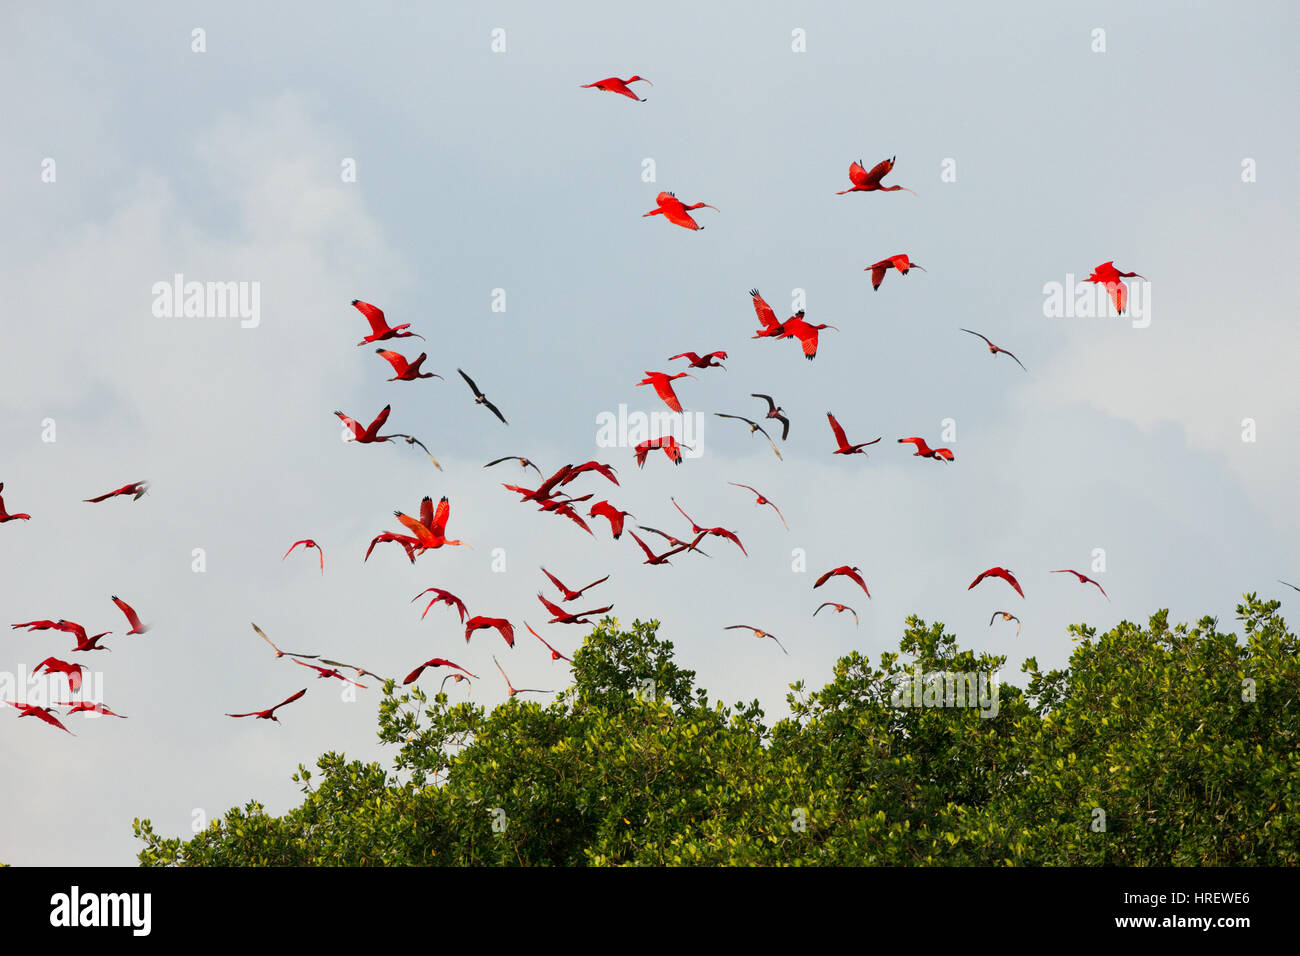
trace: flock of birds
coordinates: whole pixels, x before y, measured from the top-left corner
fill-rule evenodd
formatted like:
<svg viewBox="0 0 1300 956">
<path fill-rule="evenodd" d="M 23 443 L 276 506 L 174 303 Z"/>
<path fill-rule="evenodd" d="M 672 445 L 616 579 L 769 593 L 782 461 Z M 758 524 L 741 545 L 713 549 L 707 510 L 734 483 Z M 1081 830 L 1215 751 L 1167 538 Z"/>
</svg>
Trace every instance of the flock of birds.
<svg viewBox="0 0 1300 956">
<path fill-rule="evenodd" d="M 614 540 L 620 539 L 632 514 L 590 491 L 578 497 L 572 482 L 600 478 L 620 488 L 614 466 L 597 461 L 564 465 L 548 476 L 527 456 L 507 455 L 486 463 L 487 469 L 513 460 L 526 475 L 530 467 L 537 475 L 536 487 L 503 484 L 523 504 L 563 517 L 594 537 L 589 519 L 605 519 Z M 412 565 L 423 553 L 449 546 L 473 546 L 447 537 L 451 503 L 445 495 L 436 504 L 426 495 L 416 515 L 393 512 L 404 531 L 381 530 L 369 543 L 362 561 L 368 561 L 377 544 L 398 544 Z M 679 536 L 641 523 L 635 527 L 664 541 L 656 548 L 630 528 L 626 529 L 651 566 L 667 565 L 676 556 L 703 552 L 698 545 L 708 537 L 724 538 L 749 557 L 736 530 L 698 523 L 672 498 L 670 502 L 692 530 Z M 819 333 L 835 326 L 808 322 L 802 309 L 783 322 L 755 288 L 749 294 L 759 325 L 752 339 L 797 339 L 807 360 L 817 358 Z M 496 631 L 509 649 L 515 648 L 515 625 L 506 618 L 470 614 L 464 601 L 446 589 L 430 586 L 411 600 L 431 595 L 422 619 L 439 603 L 458 613 L 467 645 L 478 631 Z M 563 608 L 608 580 L 609 575 L 575 590 L 544 567 L 540 569 L 558 593 L 552 601 L 539 588 L 537 597 L 553 625 L 592 625 L 594 617 L 611 611 L 613 604 L 575 612 Z M 286 657 L 325 680 L 334 680 L 365 689 L 354 677 L 386 680 L 368 669 L 312 654 L 282 650 L 254 623 L 253 631 L 271 647 L 277 659 Z M 382 434 L 393 407 L 387 405 L 367 424 L 335 410 L 351 441 L 362 445 L 399 442 L 419 447 L 440 472 L 443 468 L 421 440 L 407 433 Z M 782 458 L 778 443 L 762 423 L 779 423 L 781 443 L 787 440 L 792 421 L 772 395 L 751 392 L 767 409 L 754 417 L 718 412 L 718 418 L 738 421 L 766 439 L 778 459 Z M 59 701 L 45 706 L 6 700 L 22 717 L 31 716 L 70 733 L 53 708 L 68 708 L 65 716 L 84 712 L 121 718 L 101 701 Z M 360 300 L 351 301 L 371 327 L 358 346 L 420 337 L 408 323 L 390 326 L 381 308 Z M 41 619 L 11 625 L 30 632 L 52 630 L 72 635 L 76 641 L 69 653 L 110 650 L 102 642 L 112 631 L 89 636 L 83 625 L 63 619 Z M 837 194 L 914 190 L 881 182 L 894 168 L 895 156 L 866 169 L 860 160 L 849 165 L 850 187 Z M 714 206 L 701 202 L 687 205 L 665 190 L 642 218 L 662 215 L 669 223 L 694 231 L 702 229 L 690 213 Z M 427 352 L 410 359 L 389 347 L 374 349 L 395 372 L 388 382 L 411 382 L 443 376 L 423 369 Z M 1104 285 L 1118 312 L 1123 312 L 1127 298 L 1123 278 L 1144 278 L 1106 262 L 1095 269 L 1086 281 Z M 404 686 L 417 682 L 427 670 L 446 670 L 441 683 L 477 680 L 479 675 L 440 655 L 417 665 L 403 679 Z M 643 381 L 673 413 L 685 411 L 672 384 L 691 372 L 646 371 Z M 644 468 L 651 451 L 659 448 L 676 466 L 683 462 L 683 446 L 670 434 L 642 441 L 633 448 L 636 465 Z M 81 689 L 85 666 L 49 656 L 32 673 L 65 676 L 70 696 Z M 877 291 L 891 268 L 901 276 L 921 267 L 901 252 L 865 266 Z M 864 449 L 883 440 L 852 442 L 833 412 L 825 413 L 835 443 L 832 455 L 868 455 Z M 843 565 L 819 575 L 812 589 L 842 581 L 871 596 L 860 567 Z M 725 369 L 726 351 L 686 351 L 670 356 L 667 361 L 685 359 L 692 370 Z M 952 449 L 931 447 L 922 436 L 896 439 L 914 447 L 913 456 L 950 463 L 956 462 Z M 626 80 L 611 77 L 582 86 L 618 94 L 642 103 L 629 84 L 649 81 L 634 75 Z M 148 491 L 148 482 L 137 481 L 85 501 L 95 504 L 123 496 L 138 501 Z M 456 369 L 478 403 L 507 427 L 507 418 L 464 370 Z M 1011 570 L 994 566 L 977 574 L 968 591 L 990 577 L 1001 579 L 1023 599 L 1024 591 Z M 278 721 L 276 712 L 305 696 L 305 687 L 270 708 L 226 715 Z M 147 629 L 131 606 L 114 595 L 112 599 L 131 625 L 125 635 L 144 635 Z M 316 550 L 321 574 L 325 573 L 324 548 L 310 537 L 293 542 L 281 559 L 286 561 L 296 549 Z M 788 530 L 779 507 L 751 485 L 727 482 L 754 495 L 756 506 L 769 506 Z M 787 654 L 777 635 L 750 624 L 734 624 L 725 630 L 746 630 L 759 640 L 770 638 Z M 1005 354 L 1025 370 L 1018 357 L 975 330 L 960 329 L 983 340 L 991 355 Z M 553 691 L 514 687 L 495 654 L 491 655 L 510 695 Z M 552 661 L 570 660 L 524 621 L 525 629 L 545 647 Z M 32 518 L 26 513 L 7 513 L 0 483 L 0 524 Z M 811 615 L 827 608 L 859 618 L 853 606 L 826 600 Z M 1099 582 L 1076 570 L 1060 569 L 1051 573 L 1070 574 L 1106 595 Z M 1021 622 L 1009 611 L 997 610 L 989 621 L 998 620 Z"/>
</svg>

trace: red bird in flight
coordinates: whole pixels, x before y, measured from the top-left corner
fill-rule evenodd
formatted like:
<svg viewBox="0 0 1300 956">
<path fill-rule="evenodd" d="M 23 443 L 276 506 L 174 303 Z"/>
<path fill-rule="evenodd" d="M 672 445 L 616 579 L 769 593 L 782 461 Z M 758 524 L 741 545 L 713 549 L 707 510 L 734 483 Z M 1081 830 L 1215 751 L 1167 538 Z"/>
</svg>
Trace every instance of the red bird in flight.
<svg viewBox="0 0 1300 956">
<path fill-rule="evenodd" d="M 730 530 L 720 527 L 706 528 L 696 523 L 680 506 L 675 500 L 675 498 L 670 498 L 674 506 L 692 526 L 692 533 L 698 536 L 712 535 L 726 538 L 733 541 L 747 557 L 747 552 L 737 535 Z"/>
<path fill-rule="evenodd" d="M 938 460 L 955 461 L 952 450 L 945 448 L 939 448 L 931 449 L 923 438 L 917 437 L 899 438 L 898 443 L 912 443 L 916 447 L 913 455 Z"/>
<path fill-rule="evenodd" d="M 295 664 L 311 668 L 318 672 L 318 679 L 333 677 L 363 689 L 367 689 L 366 685 L 362 685 L 345 677 L 336 669 L 322 667 L 300 660 L 296 658 L 292 658 Z"/>
<path fill-rule="evenodd" d="M 693 450 L 690 446 L 679 444 L 673 436 L 670 435 L 644 441 L 636 445 L 634 449 L 635 457 L 638 467 L 643 467 L 650 450 L 660 447 L 675 465 L 680 465 L 683 459 L 682 448 Z"/>
<path fill-rule="evenodd" d="M 449 501 L 446 496 L 442 496 L 435 512 L 430 497 L 426 496 L 422 499 L 420 516 L 418 519 L 397 511 L 393 513 L 404 526 L 413 532 L 417 541 L 417 551 L 440 548 L 445 545 L 473 547 L 461 541 L 445 538 L 446 525 L 449 519 Z"/>
<path fill-rule="evenodd" d="M 55 702 L 56 706 L 71 708 L 66 712 L 69 716 L 76 713 L 87 712 L 105 716 L 111 716 L 126 719 L 125 715 L 121 715 L 114 712 L 101 703 L 81 701 L 77 702 Z"/>
<path fill-rule="evenodd" d="M 702 356 L 694 352 L 685 352 L 669 357 L 668 362 L 681 358 L 686 358 L 690 366 L 701 369 L 710 368 L 726 368 L 716 359 L 726 360 L 728 356 L 725 351 L 715 351 Z"/>
<path fill-rule="evenodd" d="M 513 647 L 514 643 L 514 636 L 513 627 L 507 619 L 497 619 L 480 616 L 476 616 L 469 619 L 466 623 L 465 637 L 467 644 L 473 632 L 480 629 L 497 629 L 506 642 L 508 646 Z"/>
<path fill-rule="evenodd" d="M 609 521 L 613 539 L 618 540 L 623 531 L 626 517 L 636 517 L 629 512 L 620 510 L 611 505 L 607 500 L 603 500 L 591 506 L 587 517 L 604 517 Z"/>
<path fill-rule="evenodd" d="M 1011 585 L 1022 598 L 1024 598 L 1024 593 L 1017 581 L 1011 572 L 1006 569 L 999 567 L 994 567 L 981 572 L 978 576 L 968 587 L 968 590 L 972 589 L 982 581 L 985 577 L 997 577 L 1001 578 Z"/>
<path fill-rule="evenodd" d="M 560 482 L 561 487 L 568 484 L 582 474 L 588 472 L 596 472 L 615 485 L 619 485 L 614 467 L 593 460 L 574 466 L 570 466 L 568 471 Z"/>
<path fill-rule="evenodd" d="M 410 323 L 403 324 L 395 327 L 388 327 L 383 311 L 375 306 L 360 300 L 352 300 L 351 304 L 361 312 L 369 322 L 372 332 L 356 344 L 359 346 L 374 342 L 383 341 L 394 338 L 417 337 L 423 340 L 423 336 L 405 331 L 410 328 Z"/>
<path fill-rule="evenodd" d="M 734 482 L 727 483 L 750 490 L 756 497 L 756 505 L 760 506 L 765 505 L 771 506 L 781 519 L 788 531 L 788 525 L 778 507 L 772 502 L 755 489 L 750 486 Z"/>
<path fill-rule="evenodd" d="M 612 92 L 628 97 L 639 102 L 645 102 L 645 99 L 637 97 L 628 84 L 635 82 L 645 82 L 652 86 L 652 82 L 635 74 L 626 80 L 615 77 L 610 77 L 588 84 L 583 84 L 579 88 L 596 88 L 603 91 Z"/>
<path fill-rule="evenodd" d="M 596 623 L 587 619 L 587 615 L 602 614 L 612 610 L 613 605 L 574 613 L 567 612 L 558 605 L 544 597 L 541 593 L 537 594 L 538 599 L 554 617 L 547 623 L 558 624 L 591 624 Z"/>
<path fill-rule="evenodd" d="M 755 288 L 750 292 L 756 315 L 760 323 L 760 327 L 752 337 L 754 338 L 780 336 L 785 330 L 786 323 L 782 323 L 778 320 L 774 311 Z M 802 318 L 804 311 L 800 310 L 786 322 Z"/>
<path fill-rule="evenodd" d="M 413 362 L 409 362 L 398 352 L 382 349 L 375 349 L 376 353 L 385 358 L 393 368 L 396 376 L 386 381 L 414 381 L 418 379 L 434 377 L 444 378 L 436 373 L 421 372 L 421 366 L 427 357 L 427 353 L 421 353 Z"/>
<path fill-rule="evenodd" d="M 1145 277 L 1134 272 L 1121 272 L 1114 266 L 1113 261 L 1108 261 L 1096 267 L 1090 276 L 1083 280 L 1104 285 L 1107 289 L 1118 314 L 1123 314 L 1126 305 L 1127 295 L 1127 286 L 1119 279 L 1134 277 L 1146 279 Z"/>
<path fill-rule="evenodd" d="M 871 441 L 852 445 L 848 442 L 845 431 L 832 414 L 828 411 L 827 416 L 839 448 L 832 453 L 847 455 L 857 453 L 867 457 L 866 453 L 862 451 L 863 448 L 881 441 L 883 436 Z"/>
<path fill-rule="evenodd" d="M 860 567 L 841 566 L 825 573 L 813 584 L 814 589 L 818 588 L 833 576 L 844 576 L 858 584 L 870 599 L 869 591 L 860 573 Z"/>
<path fill-rule="evenodd" d="M 133 496 L 133 500 L 137 500 L 147 492 L 148 488 L 148 481 L 139 481 L 127 485 L 115 490 L 93 498 L 83 500 L 89 503 L 98 503 L 113 497 L 123 495 L 129 495 Z"/>
<path fill-rule="evenodd" d="M 652 385 L 657 394 L 673 412 L 682 412 L 683 408 L 672 387 L 671 382 L 679 377 L 695 377 L 690 373 L 684 372 L 671 375 L 665 373 L 645 371 L 646 378 L 638 383 L 638 387 L 644 385 Z"/>
<path fill-rule="evenodd" d="M 67 732 L 72 734 L 51 712 L 48 708 L 27 704 L 22 704 L 12 701 L 5 701 L 5 703 L 16 708 L 21 711 L 18 717 L 34 716 L 43 721 Z"/>
<path fill-rule="evenodd" d="M 304 539 L 295 542 L 282 558 L 282 562 L 297 547 L 301 545 L 308 549 L 317 549 L 320 563 L 320 571 L 323 576 L 323 551 L 313 539 Z"/>
<path fill-rule="evenodd" d="M 554 575 L 542 567 L 541 570 L 551 581 L 563 595 L 562 602 L 568 602 L 577 599 L 586 591 L 608 580 L 611 575 L 607 575 L 578 590 L 574 590 L 569 588 L 565 585 Z"/>
<path fill-rule="evenodd" d="M 915 193 L 914 190 L 897 185 L 889 186 L 881 186 L 881 181 L 894 167 L 896 156 L 882 161 L 869 171 L 865 169 L 860 159 L 857 163 L 852 163 L 849 169 L 849 178 L 853 184 L 849 189 L 837 192 L 838 196 L 856 191 L 890 191 L 903 190 Z"/>
<path fill-rule="evenodd" d="M 672 223 L 691 230 L 700 230 L 704 228 L 698 225 L 693 218 L 689 215 L 689 211 L 701 208 L 708 208 L 718 211 L 716 207 L 702 202 L 691 205 L 686 205 L 676 198 L 675 193 L 665 191 L 659 193 L 656 198 L 657 208 L 644 214 L 641 218 L 662 214 Z"/>
<path fill-rule="evenodd" d="M 273 707 L 265 710 L 240 714 L 225 714 L 235 718 L 252 716 L 261 719 L 269 719 L 278 723 L 278 719 L 274 713 L 278 709 L 287 705 L 303 697 L 307 691 L 306 687 Z"/>
<path fill-rule="evenodd" d="M 38 664 L 32 671 L 33 676 L 41 671 L 47 674 L 62 673 L 66 676 L 71 694 L 75 692 L 82 686 L 82 674 L 85 669 L 82 664 L 71 664 L 53 657 L 50 657 Z"/>
<path fill-rule="evenodd" d="M 551 653 L 553 661 L 563 659 L 572 663 L 572 659 L 560 653 L 534 630 L 524 621 L 525 625 L 529 632 L 545 645 Z"/>
<path fill-rule="evenodd" d="M 404 685 L 410 684 L 417 680 L 424 670 L 431 667 L 436 668 L 445 666 L 454 668 L 461 671 L 465 674 L 472 678 L 478 678 L 474 675 L 450 660 L 436 657 L 425 662 L 413 670 L 403 681 Z"/>
<path fill-rule="evenodd" d="M 127 631 L 125 636 L 145 634 L 148 629 L 141 621 L 138 615 L 130 605 L 123 601 L 114 594 L 111 599 L 126 617 L 131 626 L 131 630 Z"/>
<path fill-rule="evenodd" d="M 1069 573 L 1075 575 L 1080 584 L 1085 584 L 1090 583 L 1098 587 L 1102 594 L 1109 600 L 1108 596 L 1100 584 L 1095 580 L 1077 571 L 1066 569 L 1060 569 L 1050 573 Z"/>
<path fill-rule="evenodd" d="M 662 554 L 656 555 L 653 551 L 642 539 L 629 529 L 628 533 L 641 548 L 647 557 L 643 563 L 650 565 L 661 565 L 670 564 L 669 558 L 688 549 L 693 549 L 692 544 L 681 543 Z"/>
<path fill-rule="evenodd" d="M 910 261 L 906 254 L 897 254 L 866 267 L 863 271 L 871 271 L 873 291 L 878 289 L 883 281 L 886 271 L 891 268 L 896 269 L 902 275 L 907 275 L 911 268 L 927 271 L 922 267 Z"/>
<path fill-rule="evenodd" d="M 433 593 L 434 595 L 421 616 L 422 621 L 435 604 L 445 603 L 450 607 L 454 607 L 458 610 L 462 624 L 466 619 L 467 609 L 463 601 L 455 595 L 446 590 L 438 588 L 428 588 L 412 598 L 412 603 L 427 593 Z"/>
<path fill-rule="evenodd" d="M 0 524 L 15 520 L 30 520 L 30 515 L 25 513 L 11 514 L 7 512 L 2 495 L 0 495 Z M 4 488 L 4 483 L 0 481 L 0 493 L 2 493 Z M 714 353 L 717 354 L 723 354 L 725 358 L 725 353 Z"/>
<path fill-rule="evenodd" d="M 810 361 L 816 358 L 818 347 L 818 337 L 820 330 L 829 328 L 838 331 L 836 326 L 825 324 L 819 324 L 815 325 L 805 322 L 802 311 L 790 319 L 784 324 L 782 333 L 775 337 L 779 339 L 794 337 L 800 341 L 804 355 Z"/>
</svg>

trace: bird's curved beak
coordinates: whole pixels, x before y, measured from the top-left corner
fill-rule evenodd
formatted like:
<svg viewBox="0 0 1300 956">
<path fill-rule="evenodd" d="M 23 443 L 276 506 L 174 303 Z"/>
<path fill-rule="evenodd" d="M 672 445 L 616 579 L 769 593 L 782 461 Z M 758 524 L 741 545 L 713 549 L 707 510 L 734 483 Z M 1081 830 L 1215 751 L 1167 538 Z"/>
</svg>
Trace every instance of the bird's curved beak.
<svg viewBox="0 0 1300 956">
<path fill-rule="evenodd" d="M 909 268 L 919 269 L 922 271 L 928 271 L 914 262 L 910 264 Z"/>
</svg>

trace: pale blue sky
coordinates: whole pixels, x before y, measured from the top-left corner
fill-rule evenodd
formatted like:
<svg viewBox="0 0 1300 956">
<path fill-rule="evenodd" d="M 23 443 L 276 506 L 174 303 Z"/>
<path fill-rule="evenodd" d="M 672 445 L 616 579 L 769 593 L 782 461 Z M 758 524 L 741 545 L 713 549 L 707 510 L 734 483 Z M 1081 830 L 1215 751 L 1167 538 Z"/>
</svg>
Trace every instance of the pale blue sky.
<svg viewBox="0 0 1300 956">
<path fill-rule="evenodd" d="M 439 654 L 482 674 L 473 701 L 505 698 L 489 654 L 497 651 L 516 686 L 565 687 L 568 672 L 522 630 L 524 619 L 569 653 L 584 629 L 541 626 L 541 562 L 573 587 L 612 573 L 590 596 L 625 620 L 653 618 L 715 698 L 761 700 L 774 720 L 794 679 L 820 687 L 840 654 L 894 650 L 909 612 L 946 623 L 964 645 L 1009 654 L 1013 680 L 1024 656 L 1063 666 L 1073 621 L 1106 627 L 1168 607 L 1175 621 L 1216 613 L 1226 625 L 1243 590 L 1287 598 L 1276 577 L 1300 576 L 1295 305 L 1296 8 L 1277 2 L 1191 10 L 1180 4 L 917 4 L 895 9 L 822 4 L 438 7 L 137 4 L 123 11 L 4 10 L 6 121 L 0 133 L 0 279 L 8 297 L 0 380 L 0 474 L 7 506 L 34 519 L 0 526 L 0 605 L 4 623 L 58 616 L 117 631 L 100 661 L 106 703 L 128 721 L 69 719 L 77 737 L 1 714 L 0 860 L 16 864 L 133 864 L 136 815 L 171 835 L 255 796 L 276 813 L 298 802 L 290 772 L 329 748 L 376 760 L 374 688 L 346 705 L 334 685 L 271 655 L 248 627 L 254 620 L 285 648 L 314 650 L 396 676 Z M 520 472 L 480 465 L 503 454 L 527 454 L 548 469 L 598 456 L 619 468 L 621 489 L 594 477 L 578 486 L 680 535 L 671 494 L 697 519 L 737 530 L 751 555 L 713 538 L 704 557 L 648 569 L 628 536 L 616 543 L 520 506 L 500 485 Z M 686 349 L 729 351 L 728 370 L 704 372 L 678 389 L 688 410 L 709 413 L 702 457 L 675 469 L 657 452 L 639 473 L 628 450 L 593 446 L 600 412 L 663 407 L 636 381 Z M 1151 279 L 1152 321 L 1044 318 L 1042 287 L 1110 260 Z M 193 279 L 261 282 L 262 323 L 153 317 L 151 286 L 179 272 Z M 452 498 L 451 534 L 476 546 L 428 553 L 412 568 L 393 550 L 360 562 L 368 539 L 427 494 Z M 448 379 L 392 384 L 349 301 L 359 296 L 429 337 L 427 366 Z M 812 364 L 789 342 L 752 341 L 754 285 L 785 318 L 793 288 L 806 289 L 809 321 L 834 323 Z M 435 584 L 462 595 L 473 613 L 510 617 L 524 636 L 512 652 L 484 633 L 467 648 L 447 608 L 421 621 L 410 596 Z M 402 448 L 342 445 L 333 408 L 366 420 L 391 400 L 391 428 L 423 437 L 446 472 Z M 758 413 L 752 391 L 773 393 L 794 419 L 783 460 L 711 412 Z M 697 235 L 642 216 L 660 188 L 715 205 Z M 898 156 L 890 181 L 918 192 L 843 196 L 849 162 Z M 67 641 L 6 630 L 0 670 L 28 670 Z M 953 466 L 913 458 L 894 439 L 916 433 L 936 444 L 944 417 L 958 425 Z M 872 290 L 864 265 L 900 251 L 927 268 Z M 1093 548 L 1106 548 L 1108 601 L 1051 568 L 1086 568 Z M 884 435 L 868 459 L 831 457 L 830 408 L 857 442 Z M 578 85 L 635 72 L 651 79 L 642 104 Z M 841 563 L 861 566 L 874 600 L 834 583 L 812 592 L 816 575 Z M 145 477 L 155 485 L 142 501 L 81 505 L 81 499 Z M 277 726 L 222 716 L 269 706 L 308 685 Z M 509 428 L 472 405 L 459 365 L 503 408 Z M 109 595 L 130 600 L 155 629 L 130 639 Z M 790 531 L 727 481 L 756 485 L 783 509 Z M 991 564 L 1013 569 L 1027 599 L 996 581 L 965 587 Z M 978 329 L 1019 356 L 1030 372 L 988 352 L 958 326 Z M 791 652 L 722 630 L 735 622 L 764 626 Z M 852 604 L 863 621 L 810 614 L 824 599 Z M 324 579 L 313 554 L 279 557 L 303 536 L 325 547 Z M 1005 607 L 1025 623 L 987 628 L 989 613 Z M 358 183 L 339 181 L 343 158 L 357 159 Z M 791 572 L 791 549 L 806 549 L 808 574 Z M 206 29 L 207 53 L 190 52 L 192 28 Z M 190 571 L 194 547 L 207 549 L 207 573 Z M 507 290 L 507 312 L 489 311 L 493 288 Z M 807 53 L 791 52 L 791 30 L 806 30 Z M 506 53 L 490 52 L 495 27 L 506 29 Z M 1257 420 L 1258 441 L 1240 440 L 1245 417 Z M 505 548 L 507 571 L 491 572 L 492 549 Z M 944 159 L 956 159 L 957 182 L 940 182 Z M 58 441 L 41 442 L 43 419 L 56 420 Z M 56 160 L 57 182 L 40 181 L 44 158 Z M 1258 181 L 1241 182 L 1245 158 L 1257 161 Z M 657 182 L 641 181 L 643 159 L 655 159 Z"/>
</svg>

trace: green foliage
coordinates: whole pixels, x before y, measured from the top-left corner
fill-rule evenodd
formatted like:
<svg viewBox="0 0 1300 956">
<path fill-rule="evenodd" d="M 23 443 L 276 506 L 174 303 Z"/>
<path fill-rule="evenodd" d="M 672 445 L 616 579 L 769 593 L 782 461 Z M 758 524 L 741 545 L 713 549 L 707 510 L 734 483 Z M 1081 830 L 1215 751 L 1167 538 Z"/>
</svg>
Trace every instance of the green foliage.
<svg viewBox="0 0 1300 956">
<path fill-rule="evenodd" d="M 856 652 L 838 661 L 832 681 L 816 692 L 792 684 L 789 716 L 767 728 L 757 702 L 729 707 L 710 701 L 650 621 L 623 632 L 607 617 L 574 656 L 573 686 L 547 705 L 515 698 L 492 709 L 386 685 L 378 737 L 396 748 L 393 771 L 328 752 L 317 761 L 318 777 L 299 767 L 304 802 L 278 818 L 251 801 L 186 842 L 156 835 L 147 819 L 135 823 L 142 865 L 1072 865 L 1227 865 L 1300 863 L 1300 647 L 1271 603 L 1249 594 L 1238 608 L 1246 639 L 1219 633 L 1212 619 L 1170 628 L 1162 610 L 1143 628 L 1126 621 L 1101 637 L 1084 625 L 1070 628 L 1078 643 L 1067 669 L 1042 673 L 1033 658 L 1025 662 L 1026 688 L 999 683 L 995 717 L 975 707 L 896 707 L 895 690 L 923 672 L 990 673 L 1006 659 L 962 650 L 942 626 L 910 617 L 897 653 L 882 653 L 878 667 Z"/>
</svg>

